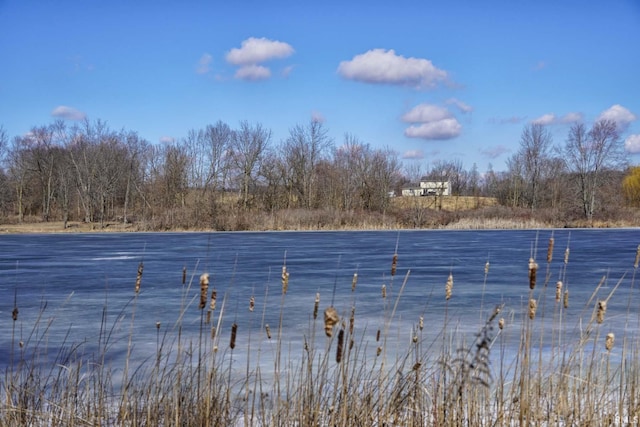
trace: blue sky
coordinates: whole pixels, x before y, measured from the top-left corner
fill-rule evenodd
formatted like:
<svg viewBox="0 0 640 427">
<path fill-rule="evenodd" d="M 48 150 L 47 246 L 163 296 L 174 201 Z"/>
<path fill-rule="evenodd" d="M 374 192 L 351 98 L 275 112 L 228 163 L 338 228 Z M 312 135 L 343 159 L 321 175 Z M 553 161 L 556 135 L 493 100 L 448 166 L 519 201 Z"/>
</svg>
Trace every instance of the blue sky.
<svg viewBox="0 0 640 427">
<path fill-rule="evenodd" d="M 476 163 L 481 173 L 491 164 L 495 170 L 505 170 L 505 160 L 517 149 L 522 128 L 533 121 L 547 123 L 557 144 L 563 144 L 570 125 L 578 119 L 589 125 L 603 116 L 617 121 L 632 164 L 640 161 L 640 0 L 583 1 L 374 1 L 335 2 L 269 1 L 56 1 L 0 0 L 0 123 L 11 136 L 26 134 L 32 126 L 48 124 L 55 120 L 103 119 L 114 129 L 134 130 L 150 142 L 161 143 L 186 137 L 187 132 L 221 120 L 236 128 L 242 119 L 271 128 L 275 144 L 287 137 L 290 128 L 316 118 L 323 120 L 337 146 L 348 132 L 376 148 L 390 147 L 408 164 L 415 161 L 427 167 L 437 160 L 461 160 L 467 169 Z"/>
</svg>

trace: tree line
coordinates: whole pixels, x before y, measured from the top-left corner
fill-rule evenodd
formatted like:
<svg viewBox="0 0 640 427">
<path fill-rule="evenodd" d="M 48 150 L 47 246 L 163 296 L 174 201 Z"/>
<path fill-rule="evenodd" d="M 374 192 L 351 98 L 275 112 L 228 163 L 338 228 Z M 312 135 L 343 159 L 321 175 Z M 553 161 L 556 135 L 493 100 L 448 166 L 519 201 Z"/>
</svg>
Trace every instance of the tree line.
<svg viewBox="0 0 640 427">
<path fill-rule="evenodd" d="M 495 197 L 505 207 L 548 213 L 556 217 L 593 219 L 638 202 L 640 198 L 640 169 L 628 168 L 616 124 L 610 121 L 598 121 L 589 130 L 581 123 L 572 126 L 563 145 L 554 145 L 549 130 L 540 124 L 528 124 L 523 130 L 518 150 L 508 159 L 506 171 L 480 173 L 476 165 L 466 171 L 458 159 L 433 162 L 424 170 L 415 162 L 404 167 L 396 152 L 389 148 L 375 148 L 348 133 L 338 143 L 331 138 L 324 123 L 316 120 L 293 126 L 284 140 L 275 142 L 270 130 L 259 123 L 240 122 L 236 129 L 221 121 L 188 132 L 184 138 L 165 144 L 151 144 L 134 131 L 111 129 L 106 122 L 86 120 L 71 126 L 62 121 L 34 127 L 25 135 L 10 138 L 0 126 L 0 217 L 7 221 L 64 221 L 81 221 L 103 225 L 114 222 L 146 224 L 146 229 L 195 228 L 234 229 L 252 228 L 249 223 L 257 212 L 274 214 L 284 211 L 309 211 L 328 210 L 333 212 L 374 213 L 397 217 L 401 223 L 408 214 L 393 207 L 393 195 L 400 195 L 402 187 L 417 182 L 423 177 L 449 180 L 454 196 Z"/>
</svg>

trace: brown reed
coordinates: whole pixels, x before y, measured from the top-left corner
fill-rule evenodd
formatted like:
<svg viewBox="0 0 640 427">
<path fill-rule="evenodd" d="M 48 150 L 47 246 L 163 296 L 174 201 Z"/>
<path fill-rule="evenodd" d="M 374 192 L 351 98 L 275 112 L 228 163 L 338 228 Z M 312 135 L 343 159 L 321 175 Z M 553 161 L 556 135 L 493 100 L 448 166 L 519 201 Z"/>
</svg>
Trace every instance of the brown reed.
<svg viewBox="0 0 640 427">
<path fill-rule="evenodd" d="M 607 304 L 606 300 L 601 300 L 597 302 L 597 309 L 596 320 L 598 324 L 602 324 L 603 323 L 607 308 Z"/>
<path fill-rule="evenodd" d="M 236 339 L 238 326 L 237 323 L 234 322 L 232 325 L 231 330 L 230 342 L 229 347 L 232 349 L 234 349 L 236 345 Z"/>
<path fill-rule="evenodd" d="M 533 258 L 530 258 L 529 263 L 529 286 L 532 291 L 535 288 L 536 284 L 536 280 L 538 265 L 534 260 Z"/>
<path fill-rule="evenodd" d="M 19 311 L 17 307 L 18 306 L 14 306 L 12 313 L 12 319 L 14 322 L 18 320 L 18 317 Z"/>
<path fill-rule="evenodd" d="M 382 294 L 382 298 L 385 299 L 387 295 L 386 289 L 386 285 L 384 284 L 383 283 L 381 290 Z"/>
<path fill-rule="evenodd" d="M 286 266 L 282 266 L 282 277 L 281 275 L 282 282 L 282 293 L 285 294 L 287 293 L 289 280 L 289 273 L 287 270 Z"/>
<path fill-rule="evenodd" d="M 314 303 L 313 318 L 316 319 L 317 319 L 318 312 L 320 299 L 320 294 L 318 293 L 316 293 L 316 295 Z"/>
<path fill-rule="evenodd" d="M 565 249 L 564 258 L 564 263 L 565 265 L 568 264 L 569 259 L 570 249 L 568 247 Z"/>
<path fill-rule="evenodd" d="M 135 294 L 139 293 L 141 285 L 141 280 L 143 272 L 143 268 L 144 268 L 143 262 L 140 262 L 137 269 L 137 273 L 135 285 Z"/>
<path fill-rule="evenodd" d="M 339 321 L 339 316 L 337 310 L 332 306 L 331 306 L 324 310 L 324 324 L 325 334 L 329 337 L 331 337 L 333 333 L 333 328 Z"/>
<path fill-rule="evenodd" d="M 500 330 L 503 330 L 505 324 L 505 320 L 504 318 L 500 318 L 498 321 L 498 326 Z"/>
<path fill-rule="evenodd" d="M 265 327 L 265 331 L 268 339 L 271 340 L 272 337 L 270 328 L 269 324 L 266 324 Z"/>
<path fill-rule="evenodd" d="M 376 342 L 379 342 L 380 341 L 381 331 L 379 328 L 376 333 Z"/>
<path fill-rule="evenodd" d="M 207 325 L 211 323 L 211 316 L 212 312 L 211 310 L 207 310 L 205 325 L 206 323 Z"/>
<path fill-rule="evenodd" d="M 355 306 L 352 306 L 349 320 L 349 334 L 352 335 L 354 330 L 355 320 Z"/>
<path fill-rule="evenodd" d="M 398 255 L 399 254 L 395 253 L 392 258 L 391 275 L 392 277 L 395 276 L 397 267 Z"/>
<path fill-rule="evenodd" d="M 254 311 L 255 305 L 255 300 L 254 296 L 252 296 L 250 297 L 249 306 L 249 311 L 252 312 Z"/>
<path fill-rule="evenodd" d="M 563 285 L 562 281 L 558 281 L 556 284 L 556 288 L 555 299 L 556 303 L 560 302 L 560 301 L 562 297 L 562 289 Z"/>
<path fill-rule="evenodd" d="M 182 270 L 182 284 L 184 285 L 186 282 L 187 269 L 185 265 Z"/>
<path fill-rule="evenodd" d="M 563 305 L 565 309 L 569 307 L 569 291 L 567 290 L 565 290 L 563 298 Z"/>
<path fill-rule="evenodd" d="M 554 239 L 552 236 L 549 240 L 548 244 L 547 257 L 547 263 L 549 263 L 552 261 L 554 245 Z"/>
<path fill-rule="evenodd" d="M 217 300 L 217 290 L 214 288 L 211 293 L 210 310 L 215 312 Z"/>
<path fill-rule="evenodd" d="M 352 280 L 352 284 L 351 291 L 353 292 L 355 291 L 358 279 L 358 273 L 354 273 Z"/>
<path fill-rule="evenodd" d="M 421 316 L 419 318 L 419 329 L 422 331 L 424 327 L 424 318 L 425 317 Z"/>
<path fill-rule="evenodd" d="M 211 332 L 210 337 L 212 340 L 215 339 L 216 333 L 216 327 L 214 326 L 211 327 Z"/>
<path fill-rule="evenodd" d="M 340 363 L 342 359 L 344 342 L 344 329 L 340 329 L 337 339 L 338 339 L 337 347 L 336 352 L 336 363 Z"/>
<path fill-rule="evenodd" d="M 209 284 L 209 274 L 207 273 L 203 273 L 200 277 L 200 298 L 199 309 L 204 309 L 207 303 L 208 290 Z"/>
<path fill-rule="evenodd" d="M 605 348 L 607 351 L 611 351 L 612 347 L 613 348 L 615 337 L 614 333 L 609 333 L 606 335 L 605 342 Z"/>
<path fill-rule="evenodd" d="M 485 264 L 484 269 L 484 274 L 487 275 L 488 275 L 489 272 L 490 264 L 488 260 Z"/>
<path fill-rule="evenodd" d="M 532 320 L 534 320 L 536 315 L 537 306 L 537 302 L 535 299 L 531 298 L 529 301 L 529 309 L 528 314 L 529 312 L 529 318 Z"/>
<path fill-rule="evenodd" d="M 452 273 L 450 273 L 447 280 L 445 287 L 445 299 L 448 300 L 451 298 L 452 294 L 453 282 L 453 278 Z"/>
</svg>

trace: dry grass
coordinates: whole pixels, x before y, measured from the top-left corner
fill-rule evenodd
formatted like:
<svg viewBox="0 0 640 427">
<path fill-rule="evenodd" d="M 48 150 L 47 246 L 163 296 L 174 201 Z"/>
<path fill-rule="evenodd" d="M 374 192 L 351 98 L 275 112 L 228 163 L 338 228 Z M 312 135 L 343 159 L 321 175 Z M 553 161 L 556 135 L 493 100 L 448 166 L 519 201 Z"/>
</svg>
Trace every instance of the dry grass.
<svg viewBox="0 0 640 427">
<path fill-rule="evenodd" d="M 391 276 L 387 276 L 380 300 L 382 328 L 370 332 L 356 314 L 357 274 L 350 279 L 352 300 L 343 314 L 331 304 L 321 304 L 320 294 L 309 294 L 309 322 L 301 340 L 294 348 L 283 347 L 289 272 L 283 264 L 280 305 L 271 306 L 253 294 L 242 315 L 250 318 L 249 327 L 239 327 L 228 307 L 239 303 L 219 298 L 214 288 L 209 299 L 209 273 L 194 274 L 184 285 L 179 319 L 169 329 L 157 322 L 153 327 L 157 332 L 156 354 L 143 361 L 131 359 L 131 343 L 135 341 L 136 305 L 145 298 L 142 268 L 132 274 L 132 298 L 119 317 L 131 321 L 125 365 L 108 363 L 114 325 L 105 324 L 104 316 L 100 330 L 98 356 L 87 359 L 79 343 L 59 343 L 65 351 L 49 355 L 49 334 L 56 324 L 42 312 L 31 325 L 22 321 L 17 297 L 11 316 L 0 320 L 1 325 L 14 331 L 8 354 L 11 360 L 0 377 L 0 426 L 181 425 L 226 426 L 423 425 L 457 426 L 568 425 L 637 425 L 640 414 L 640 340 L 625 328 L 616 340 L 606 310 L 609 299 L 631 297 L 617 294 L 622 278 L 604 299 L 596 296 L 602 281 L 590 299 L 575 309 L 583 313 L 576 325 L 566 325 L 567 304 L 560 301 L 562 284 L 547 296 L 544 292 L 553 276 L 564 282 L 569 262 L 567 249 L 564 259 L 552 264 L 552 256 L 547 253 L 547 263 L 539 266 L 537 286 L 527 286 L 527 268 L 522 269 L 524 307 L 509 307 L 500 302 L 482 300 L 496 308 L 486 312 L 479 306 L 480 320 L 471 336 L 458 330 L 459 321 L 449 310 L 449 299 L 457 297 L 452 274 L 443 277 L 441 299 L 446 299 L 442 323 L 425 326 L 423 317 L 399 323 L 397 308 L 411 273 L 395 276 L 402 259 L 391 250 Z M 191 333 L 182 327 L 185 313 L 200 312 L 200 329 Z M 279 324 L 272 328 L 264 322 L 266 313 L 279 313 Z M 639 320 L 630 303 L 624 325 L 635 325 Z M 239 374 L 232 361 L 243 352 L 247 367 Z M 273 344 L 273 360 L 261 360 L 266 343 Z M 365 337 L 376 334 L 375 349 L 368 349 Z M 492 278 L 488 262 L 484 266 L 485 280 Z M 18 337 L 21 330 L 30 331 L 28 341 Z M 634 288 L 637 265 L 633 270 L 630 289 Z M 324 321 L 318 318 L 318 308 L 324 309 Z M 395 339 L 399 335 L 411 337 L 405 341 Z"/>
</svg>

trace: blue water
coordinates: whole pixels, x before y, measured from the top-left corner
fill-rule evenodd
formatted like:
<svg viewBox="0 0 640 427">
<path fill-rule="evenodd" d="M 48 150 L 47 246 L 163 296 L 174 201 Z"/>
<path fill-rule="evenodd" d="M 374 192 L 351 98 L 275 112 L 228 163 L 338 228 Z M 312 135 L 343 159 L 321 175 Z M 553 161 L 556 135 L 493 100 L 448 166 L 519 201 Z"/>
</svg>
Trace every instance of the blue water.
<svg viewBox="0 0 640 427">
<path fill-rule="evenodd" d="M 534 295 L 552 314 L 556 281 L 562 279 L 570 294 L 570 307 L 565 311 L 567 334 L 576 329 L 581 317 L 588 320 L 596 300 L 603 299 L 618 285 L 609 301 L 605 327 L 620 337 L 636 333 L 639 296 L 633 265 L 640 238 L 640 229 L 606 230 L 291 232 L 230 233 L 175 233 L 0 235 L 0 368 L 5 368 L 18 351 L 17 343 L 22 340 L 35 355 L 34 344 L 50 358 L 71 345 L 80 343 L 87 358 L 98 352 L 102 326 L 108 328 L 109 353 L 116 362 L 127 350 L 129 336 L 133 337 L 134 352 L 141 360 L 154 355 L 159 338 L 175 336 L 177 325 L 181 325 L 185 339 L 197 340 L 203 314 L 198 308 L 200 274 L 207 271 L 211 275 L 209 292 L 215 287 L 218 293 L 217 318 L 225 298 L 223 321 L 219 329 L 221 346 L 227 346 L 231 323 L 238 323 L 238 358 L 250 342 L 272 346 L 275 339 L 267 340 L 263 327 L 265 323 L 276 329 L 282 312 L 283 343 L 297 351 L 313 329 L 320 335 L 322 310 L 331 304 L 345 317 L 355 305 L 357 329 L 375 352 L 375 330 L 383 328 L 397 299 L 398 307 L 388 335 L 401 344 L 407 342 L 420 316 L 425 317 L 425 342 L 435 342 L 445 323 L 473 337 L 495 305 L 504 304 L 503 313 L 516 335 L 529 298 L 528 261 L 533 256 L 539 264 L 538 282 Z M 138 263 L 144 262 L 141 290 L 134 303 L 134 286 Z M 320 317 L 315 328 L 311 319 L 316 291 L 321 294 Z M 290 275 L 288 291 L 283 300 L 280 275 L 285 264 Z M 444 289 L 449 272 L 454 278 L 453 297 L 445 302 Z M 551 263 L 546 262 L 548 239 L 553 236 L 556 242 Z M 397 275 L 391 276 L 392 255 L 398 253 Z M 18 321 L 11 321 L 14 301 L 19 310 Z M 357 289 L 352 293 L 352 276 L 358 272 Z M 249 312 L 249 297 L 255 297 L 255 311 Z M 383 284 L 387 287 L 387 299 L 383 301 L 380 290 Z M 570 248 L 569 263 L 564 265 L 565 248 Z M 182 269 L 187 268 L 187 283 L 182 284 Z M 484 268 L 487 260 L 491 265 L 485 282 Z M 587 304 L 603 278 L 594 300 Z M 136 313 L 131 336 L 131 315 Z M 549 278 L 546 292 L 544 286 L 546 274 Z"/>
</svg>

